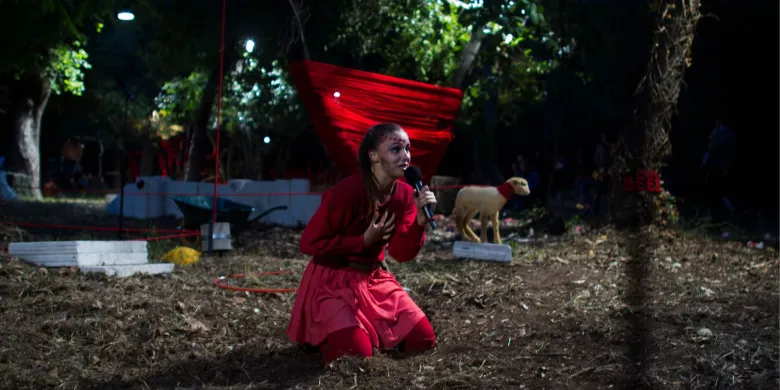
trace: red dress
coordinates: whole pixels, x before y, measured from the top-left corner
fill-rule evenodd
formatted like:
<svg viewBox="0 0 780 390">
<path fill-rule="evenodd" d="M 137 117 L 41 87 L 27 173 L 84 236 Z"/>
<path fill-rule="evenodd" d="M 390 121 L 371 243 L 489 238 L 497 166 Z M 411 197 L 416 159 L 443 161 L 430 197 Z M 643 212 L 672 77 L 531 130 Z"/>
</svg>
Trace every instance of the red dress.
<svg viewBox="0 0 780 390">
<path fill-rule="evenodd" d="M 341 181 L 333 188 L 323 193 L 320 206 L 308 223 L 301 237 L 300 248 L 302 252 L 313 256 L 305 271 L 296 294 L 289 324 L 286 333 L 293 342 L 319 346 L 331 332 L 356 326 L 366 331 L 373 347 L 387 349 L 396 347 L 425 315 L 391 274 L 377 265 L 384 259 L 384 248 L 398 263 L 412 260 L 423 246 L 425 238 L 425 228 L 416 222 L 417 209 L 414 202 L 412 186 L 398 180 L 391 198 L 377 209 L 381 215 L 386 210 L 395 215 L 395 230 L 389 241 L 380 241 L 365 248 L 363 241 L 363 235 L 371 219 L 360 217 L 365 213 L 367 201 L 361 176 L 356 174 Z M 361 270 L 344 265 L 348 262 L 376 265 L 372 270 Z"/>
</svg>

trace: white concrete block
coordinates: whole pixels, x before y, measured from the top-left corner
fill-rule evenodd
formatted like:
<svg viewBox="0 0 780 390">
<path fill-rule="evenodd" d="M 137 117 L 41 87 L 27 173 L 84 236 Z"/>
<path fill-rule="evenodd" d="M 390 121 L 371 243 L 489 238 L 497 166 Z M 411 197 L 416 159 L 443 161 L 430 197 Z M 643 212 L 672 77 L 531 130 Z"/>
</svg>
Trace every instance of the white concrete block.
<svg viewBox="0 0 780 390">
<path fill-rule="evenodd" d="M 44 242 L 16 242 L 9 245 L 9 255 L 24 254 L 41 254 L 66 253 L 147 253 L 147 241 L 46 241 Z"/>
<path fill-rule="evenodd" d="M 501 245 L 489 243 L 478 243 L 463 241 L 456 241 L 453 246 L 453 252 L 454 256 L 461 258 L 502 262 L 512 262 L 512 250 L 510 246 L 506 245 Z"/>
<path fill-rule="evenodd" d="M 174 268 L 174 264 L 170 263 L 155 263 L 151 264 L 124 265 L 108 266 L 89 266 L 79 267 L 80 271 L 84 273 L 96 272 L 97 273 L 103 273 L 109 276 L 126 277 L 138 274 L 168 274 L 172 272 Z"/>
<path fill-rule="evenodd" d="M 17 257 L 26 262 L 47 267 L 78 266 L 95 266 L 133 264 L 144 264 L 148 262 L 147 242 L 143 241 L 51 241 L 49 242 L 32 242 L 10 243 L 9 248 L 9 255 Z"/>
<path fill-rule="evenodd" d="M 17 256 L 22 260 L 39 266 L 52 267 L 91 266 L 124 265 L 131 265 L 144 264 L 148 263 L 148 257 L 146 253 L 95 253 L 85 254 L 45 254 L 33 255 L 25 254 Z"/>
</svg>

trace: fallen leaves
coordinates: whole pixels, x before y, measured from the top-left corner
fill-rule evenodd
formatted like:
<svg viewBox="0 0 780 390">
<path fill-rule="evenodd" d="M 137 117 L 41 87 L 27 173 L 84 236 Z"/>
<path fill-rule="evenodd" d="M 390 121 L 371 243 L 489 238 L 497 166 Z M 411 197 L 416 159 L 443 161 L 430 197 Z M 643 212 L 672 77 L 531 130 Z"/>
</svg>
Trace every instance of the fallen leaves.
<svg viewBox="0 0 780 390">
<path fill-rule="evenodd" d="M 191 317 L 185 317 L 185 323 L 189 327 L 185 329 L 192 332 L 207 332 L 211 330 L 211 327 L 207 325 L 202 321 Z"/>
<path fill-rule="evenodd" d="M 480 262 L 451 261 L 450 249 L 429 245 L 414 262 L 392 266 L 393 273 L 431 320 L 440 345 L 434 351 L 394 360 L 381 353 L 371 360 L 345 359 L 332 364 L 332 369 L 321 370 L 318 353 L 304 353 L 284 335 L 294 294 L 247 294 L 216 289 L 212 283 L 214 276 L 244 272 L 248 264 L 252 271 L 290 269 L 299 277 L 308 262 L 295 248 L 300 233 L 274 228 L 249 232 L 247 245 L 218 260 L 206 259 L 187 269 L 177 269 L 170 278 L 89 279 L 70 269 L 39 271 L 38 267 L 5 260 L 0 264 L 0 292 L 4 337 L 0 357 L 7 364 L 2 383 L 14 388 L 96 387 L 133 386 L 166 387 L 251 387 L 350 388 L 356 383 L 365 388 L 517 388 L 605 388 L 623 378 L 630 361 L 623 345 L 631 337 L 625 319 L 641 314 L 653 344 L 658 346 L 648 364 L 648 379 L 655 388 L 688 389 L 694 376 L 701 387 L 716 387 L 733 377 L 770 385 L 776 383 L 777 328 L 776 258 L 739 246 L 676 237 L 646 251 L 652 253 L 645 289 L 648 304 L 640 310 L 622 304 L 629 283 L 623 276 L 631 256 L 615 231 L 559 242 L 535 242 L 521 245 L 526 261 L 515 261 L 512 266 Z M 236 256 L 255 247 L 266 256 Z M 695 370 L 679 356 L 698 358 Z"/>
</svg>

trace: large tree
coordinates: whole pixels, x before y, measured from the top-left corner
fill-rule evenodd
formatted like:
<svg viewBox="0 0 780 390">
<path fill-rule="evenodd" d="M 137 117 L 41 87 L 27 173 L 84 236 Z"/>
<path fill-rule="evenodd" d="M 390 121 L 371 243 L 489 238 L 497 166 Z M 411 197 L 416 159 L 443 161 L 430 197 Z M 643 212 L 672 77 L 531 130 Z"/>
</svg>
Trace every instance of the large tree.
<svg viewBox="0 0 780 390">
<path fill-rule="evenodd" d="M 619 224 L 635 227 L 648 225 L 656 222 L 663 211 L 653 193 L 644 192 L 644 183 L 635 183 L 641 187 L 631 192 L 624 191 L 623 178 L 627 176 L 634 181 L 638 171 L 650 170 L 659 172 L 662 167 L 664 157 L 671 151 L 670 135 L 672 118 L 675 113 L 685 71 L 689 63 L 691 46 L 693 41 L 696 25 L 700 17 L 698 0 L 655 0 L 650 3 L 646 13 L 652 18 L 653 34 L 645 75 L 640 80 L 635 93 L 631 119 L 624 127 L 618 138 L 618 149 L 612 167 L 614 203 L 612 207 L 612 215 Z"/>
<path fill-rule="evenodd" d="M 5 60 L 0 65 L 0 83 L 9 90 L 8 106 L 3 107 L 3 114 L 10 117 L 13 145 L 10 156 L 12 170 L 17 173 L 15 180 L 19 193 L 41 198 L 40 183 L 41 164 L 39 151 L 40 145 L 41 120 L 51 94 L 71 93 L 79 95 L 84 91 L 83 70 L 89 68 L 83 32 L 85 28 L 99 28 L 100 21 L 108 15 L 109 2 L 97 0 L 13 0 L 0 3 L 0 35 L 18 38 L 6 40 L 3 48 Z"/>
</svg>

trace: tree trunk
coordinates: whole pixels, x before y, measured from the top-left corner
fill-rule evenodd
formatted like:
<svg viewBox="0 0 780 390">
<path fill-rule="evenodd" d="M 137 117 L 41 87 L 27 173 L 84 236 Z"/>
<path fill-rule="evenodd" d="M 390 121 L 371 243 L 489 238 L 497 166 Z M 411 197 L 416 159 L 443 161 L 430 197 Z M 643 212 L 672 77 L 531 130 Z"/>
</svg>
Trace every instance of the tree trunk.
<svg viewBox="0 0 780 390">
<path fill-rule="evenodd" d="M 614 206 L 609 213 L 619 225 L 635 227 L 646 226 L 655 223 L 660 215 L 654 195 L 643 192 L 624 193 L 622 179 L 626 175 L 633 177 L 639 169 L 659 171 L 662 166 L 663 156 L 670 151 L 669 135 L 672 117 L 676 107 L 686 67 L 686 58 L 689 54 L 695 32 L 696 24 L 700 16 L 697 0 L 676 0 L 672 2 L 653 2 L 655 17 L 653 43 L 646 73 L 640 82 L 635 97 L 635 106 L 633 119 L 626 127 L 619 142 L 619 146 L 611 170 Z"/>
<path fill-rule="evenodd" d="M 257 161 L 255 151 L 255 147 L 248 132 L 249 131 L 241 131 L 242 148 L 244 157 L 244 171 L 243 173 L 248 180 L 257 180 L 259 177 Z"/>
<path fill-rule="evenodd" d="M 112 184 L 111 188 L 118 189 L 122 187 L 126 183 L 122 183 L 122 179 L 123 161 L 123 150 L 119 149 L 117 153 L 114 154 L 114 160 L 113 164 L 116 168 L 116 174 L 112 175 Z M 124 174 L 127 175 L 127 172 Z"/>
<path fill-rule="evenodd" d="M 277 155 L 276 164 L 274 169 L 280 175 L 284 175 L 288 165 L 291 158 L 291 148 L 283 143 L 279 145 L 280 149 Z"/>
<path fill-rule="evenodd" d="M 472 26 L 473 32 L 467 45 L 463 51 L 459 67 L 453 77 L 453 87 L 459 89 L 464 89 L 466 77 L 470 71 L 475 60 L 479 52 L 482 42 L 485 37 L 481 26 L 479 25 Z"/>
<path fill-rule="evenodd" d="M 237 140 L 235 137 L 231 137 L 228 148 L 227 153 L 225 164 L 225 172 L 226 180 L 233 177 L 233 168 L 234 152 L 236 145 Z"/>
<path fill-rule="evenodd" d="M 499 102 L 498 95 L 498 85 L 496 81 L 497 75 L 495 75 L 491 66 L 485 66 L 483 75 L 487 97 L 485 101 L 484 111 L 484 117 L 485 123 L 483 137 L 481 158 L 483 173 L 487 179 L 486 184 L 495 185 L 501 184 L 505 179 L 501 173 L 496 145 L 496 128 L 498 121 L 499 114 L 498 109 Z"/>
<path fill-rule="evenodd" d="M 253 156 L 255 156 L 253 161 L 255 168 L 257 176 L 253 180 L 264 180 L 265 176 L 264 177 L 265 161 L 265 152 L 261 151 Z"/>
<path fill-rule="evenodd" d="M 192 124 L 187 124 L 183 139 L 178 148 L 178 163 L 175 168 L 176 174 L 176 180 L 180 180 L 184 179 L 185 175 L 186 169 L 189 165 L 188 161 L 189 159 L 189 147 L 190 149 L 192 135 L 194 131 Z"/>
<path fill-rule="evenodd" d="M 100 181 L 101 185 L 101 190 L 103 186 L 105 181 L 103 167 L 103 161 L 105 149 L 104 148 L 103 142 L 101 140 L 97 140 L 98 145 L 99 145 L 98 168 L 98 177 Z"/>
<path fill-rule="evenodd" d="M 142 135 L 142 153 L 140 167 L 140 176 L 153 176 L 155 173 L 155 165 L 158 161 L 158 155 L 157 150 L 152 142 L 146 135 Z"/>
<path fill-rule="evenodd" d="M 14 86 L 14 97 L 16 106 L 13 112 L 14 117 L 11 131 L 14 145 L 10 154 L 11 165 L 15 173 L 14 182 L 17 192 L 21 195 L 26 195 L 38 199 L 42 198 L 40 184 L 41 171 L 40 154 L 40 129 L 42 116 L 51 93 L 51 82 L 38 73 L 23 76 Z"/>
<path fill-rule="evenodd" d="M 567 67 L 570 56 L 562 51 L 560 61 L 560 80 L 558 86 L 559 111 L 551 125 L 545 130 L 552 130 L 552 135 L 551 139 L 552 151 L 548 154 L 548 148 L 551 143 L 545 142 L 545 150 L 543 155 L 547 171 L 546 179 L 542 178 L 542 185 L 543 191 L 541 195 L 548 209 L 554 214 L 551 201 L 555 186 L 555 167 L 559 159 L 560 135 L 563 129 L 565 114 L 567 110 L 568 98 L 568 86 L 565 84 L 569 82 L 567 71 L 570 69 Z M 558 6 L 560 47 L 565 47 L 567 39 L 566 21 L 564 12 L 565 6 L 565 0 L 558 0 Z M 547 140 L 548 131 L 545 131 L 545 141 Z"/>
<path fill-rule="evenodd" d="M 218 61 L 216 65 L 212 70 L 204 90 L 198 109 L 195 120 L 185 176 L 185 181 L 200 181 L 203 168 L 206 157 L 209 153 L 209 141 L 208 132 L 209 122 L 214 104 L 217 99 L 217 93 L 221 75 Z M 227 73 L 236 63 L 236 52 L 230 45 L 226 45 L 224 53 L 223 68 Z M 226 42 L 232 42 L 234 37 L 226 37 Z M 219 174 L 215 171 L 215 178 Z"/>
<path fill-rule="evenodd" d="M 190 145 L 190 149 L 185 174 L 185 181 L 192 181 L 197 182 L 201 180 L 201 175 L 204 165 L 205 159 L 209 151 L 209 140 L 207 132 L 213 105 L 216 98 L 220 72 L 218 67 L 211 72 L 201 98 L 193 127 L 193 133 Z"/>
</svg>

